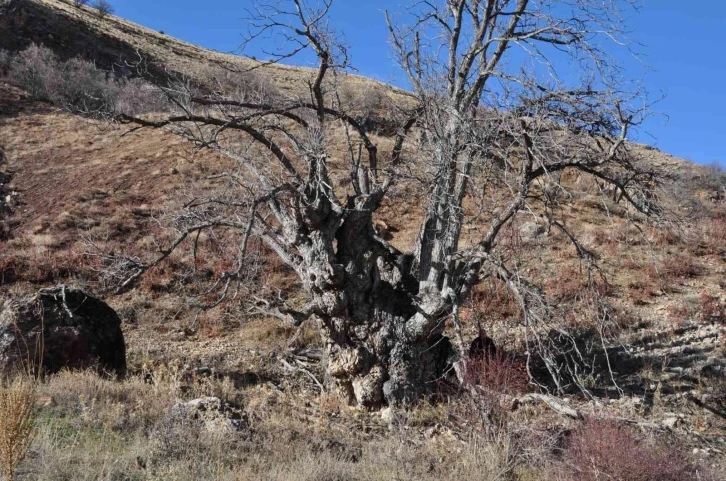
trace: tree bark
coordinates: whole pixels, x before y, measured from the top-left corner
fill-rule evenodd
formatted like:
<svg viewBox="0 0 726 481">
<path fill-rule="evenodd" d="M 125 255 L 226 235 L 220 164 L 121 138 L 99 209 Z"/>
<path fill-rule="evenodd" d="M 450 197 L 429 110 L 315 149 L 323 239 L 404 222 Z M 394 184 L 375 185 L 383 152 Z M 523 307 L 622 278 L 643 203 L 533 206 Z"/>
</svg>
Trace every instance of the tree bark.
<svg viewBox="0 0 726 481">
<path fill-rule="evenodd" d="M 303 258 L 303 281 L 316 307 L 318 326 L 325 344 L 326 383 L 349 402 L 368 407 L 413 402 L 432 389 L 446 371 L 454 352 L 450 342 L 443 334 L 446 310 L 440 308 L 431 313 L 423 313 L 415 306 L 420 283 L 411 273 L 413 256 L 400 253 L 377 237 L 374 230 L 370 211 L 351 210 L 334 235 L 319 234 Z"/>
</svg>

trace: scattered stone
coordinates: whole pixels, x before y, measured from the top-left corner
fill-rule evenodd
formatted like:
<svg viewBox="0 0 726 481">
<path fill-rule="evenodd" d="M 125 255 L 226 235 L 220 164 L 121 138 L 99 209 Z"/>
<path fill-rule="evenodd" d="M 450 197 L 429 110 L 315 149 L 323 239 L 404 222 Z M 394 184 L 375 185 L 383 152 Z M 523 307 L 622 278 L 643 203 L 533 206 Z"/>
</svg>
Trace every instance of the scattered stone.
<svg viewBox="0 0 726 481">
<path fill-rule="evenodd" d="M 383 409 L 380 414 L 381 416 L 381 420 L 386 423 L 388 424 L 392 424 L 394 418 L 393 411 L 391 407 L 386 407 L 388 408 Z"/>
<path fill-rule="evenodd" d="M 519 232 L 523 240 L 527 241 L 531 241 L 537 238 L 546 233 L 547 229 L 545 225 L 533 221 L 529 221 L 522 224 L 519 230 Z"/>
<path fill-rule="evenodd" d="M 7 300 L 0 304 L 0 373 L 29 368 L 37 372 L 53 373 L 65 368 L 75 369 L 96 368 L 102 373 L 114 373 L 120 377 L 126 373 L 126 353 L 120 318 L 113 309 L 104 302 L 78 289 L 62 286 L 42 289 L 36 294 Z"/>
<path fill-rule="evenodd" d="M 175 425 L 186 426 L 191 424 L 210 432 L 214 432 L 222 430 L 235 431 L 240 431 L 246 428 L 248 424 L 241 406 L 223 401 L 216 397 L 203 397 L 184 403 L 176 403 L 165 416 L 161 424 L 173 431 Z"/>
<path fill-rule="evenodd" d="M 662 424 L 666 427 L 670 429 L 674 429 L 678 424 L 681 420 L 677 417 L 668 417 L 662 421 Z"/>
<path fill-rule="evenodd" d="M 435 425 L 430 427 L 426 429 L 424 433 L 424 437 L 427 439 L 431 439 L 433 437 L 437 434 L 438 434 L 441 426 L 438 424 Z"/>
</svg>

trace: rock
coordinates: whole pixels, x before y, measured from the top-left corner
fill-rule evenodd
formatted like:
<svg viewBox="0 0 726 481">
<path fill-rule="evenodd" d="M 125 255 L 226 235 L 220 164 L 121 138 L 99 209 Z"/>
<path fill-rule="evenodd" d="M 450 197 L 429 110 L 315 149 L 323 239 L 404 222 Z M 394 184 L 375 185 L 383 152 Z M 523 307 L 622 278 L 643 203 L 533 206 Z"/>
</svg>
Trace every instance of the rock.
<svg viewBox="0 0 726 481">
<path fill-rule="evenodd" d="M 216 397 L 203 397 L 184 403 L 176 403 L 163 418 L 161 425 L 168 431 L 191 426 L 203 429 L 209 432 L 227 431 L 241 431 L 248 426 L 246 419 L 241 406 L 226 402 Z"/>
<path fill-rule="evenodd" d="M 387 407 L 380 412 L 381 418 L 382 421 L 388 424 L 392 424 L 394 417 L 393 411 L 391 407 Z"/>
<path fill-rule="evenodd" d="M 102 301 L 80 290 L 63 286 L 42 289 L 36 294 L 7 300 L 0 304 L 0 373 L 31 367 L 35 371 L 41 370 L 46 373 L 53 373 L 65 368 L 74 369 L 95 368 L 104 373 L 114 373 L 119 376 L 124 375 L 126 370 L 125 342 L 121 328 L 121 320 L 114 310 Z"/>
<path fill-rule="evenodd" d="M 430 439 L 439 433 L 440 425 L 438 424 L 435 425 L 430 427 L 425 430 L 424 434 L 424 438 L 429 439 Z"/>
<path fill-rule="evenodd" d="M 678 424 L 681 420 L 677 417 L 670 417 L 668 418 L 667 418 L 662 421 L 662 425 L 670 429 L 674 429 Z"/>
<path fill-rule="evenodd" d="M 547 229 L 545 225 L 533 221 L 529 221 L 522 224 L 519 230 L 520 235 L 524 241 L 531 241 L 546 233 Z"/>
</svg>

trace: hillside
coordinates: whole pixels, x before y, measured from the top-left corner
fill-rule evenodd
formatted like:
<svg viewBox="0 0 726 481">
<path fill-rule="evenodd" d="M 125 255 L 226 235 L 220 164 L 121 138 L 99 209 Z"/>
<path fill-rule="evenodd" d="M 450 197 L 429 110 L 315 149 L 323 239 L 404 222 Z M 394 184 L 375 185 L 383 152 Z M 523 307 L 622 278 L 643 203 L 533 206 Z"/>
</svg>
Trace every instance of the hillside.
<svg viewBox="0 0 726 481">
<path fill-rule="evenodd" d="M 64 60 L 78 56 L 93 61 L 106 70 L 122 70 L 126 64 L 136 62 L 142 57 L 148 62 L 151 73 L 161 79 L 176 75 L 184 75 L 212 89 L 255 67 L 254 73 L 247 74 L 270 83 L 284 94 L 297 95 L 307 92 L 305 85 L 313 79 L 314 69 L 277 64 L 260 66 L 260 62 L 239 56 L 217 52 L 192 45 L 164 34 L 114 16 L 99 21 L 91 7 L 76 8 L 72 3 L 59 0 L 10 0 L 0 8 L 0 49 L 15 51 L 21 50 L 33 42 L 47 46 L 53 50 Z M 357 92 L 376 91 L 381 95 L 391 96 L 398 101 L 407 94 L 403 91 L 358 75 L 346 75 L 343 81 L 343 89 Z"/>
<path fill-rule="evenodd" d="M 447 402 L 425 403 L 409 410 L 370 412 L 341 405 L 330 393 L 320 393 L 320 343 L 313 325 L 297 329 L 248 311 L 246 305 L 231 302 L 203 312 L 191 308 L 190 288 L 200 288 L 219 268 L 215 259 L 201 259 L 189 273 L 189 258 L 177 257 L 147 275 L 136 290 L 104 298 L 122 317 L 131 376 L 118 383 L 89 373 L 63 373 L 42 383 L 38 431 L 21 479 L 306 479 L 479 479 L 483 472 L 507 471 L 517 480 L 560 479 L 572 453 L 561 447 L 570 436 L 594 436 L 599 432 L 628 437 L 608 424 L 585 427 L 539 403 L 503 415 L 511 434 L 480 437 L 481 423 L 466 394 L 452 394 Z M 631 145 L 637 159 L 663 173 L 671 197 L 665 200 L 674 211 L 690 212 L 669 228 L 634 225 L 621 203 L 604 201 L 593 184 L 571 178 L 565 180 L 574 200 L 566 209 L 566 223 L 599 255 L 610 284 L 608 299 L 622 331 L 609 347 L 617 389 L 603 381 L 604 373 L 592 373 L 593 396 L 570 395 L 559 401 L 584 413 L 625 421 L 654 446 L 674 448 L 694 464 L 723 474 L 726 449 L 726 203 L 713 188 L 713 171 L 645 145 Z M 21 90 L 0 81 L 0 147 L 7 164 L 0 163 L 0 177 L 9 208 L 9 239 L 0 238 L 0 295 L 10 297 L 56 283 L 76 284 L 104 293 L 93 244 L 144 254 L 168 237 L 157 222 L 183 199 L 206 192 L 208 178 L 229 168 L 229 160 L 207 151 L 194 152 L 186 141 L 164 130 L 148 130 L 83 118 L 31 97 Z M 221 71 L 249 67 L 253 61 L 196 47 L 114 16 L 100 22 L 87 7 L 80 9 L 59 0 L 12 0 L 0 5 L 0 48 L 18 51 L 32 42 L 42 43 L 68 58 L 82 55 L 109 69 L 135 57 L 137 50 L 167 69 L 213 87 Z M 563 252 L 561 233 L 518 224 L 524 262 L 556 300 L 577 309 L 582 286 L 582 266 Z M 493 284 L 484 283 L 467 309 L 466 340 L 475 336 L 474 314 L 482 312 L 495 343 L 515 353 L 524 349 L 523 334 L 516 325 L 516 305 Z M 213 395 L 242 406 L 247 429 L 244 433 L 187 429 L 166 416 L 174 402 Z M 394 246 L 406 251 L 414 242 L 423 208 L 415 193 L 402 190 L 381 209 L 379 218 Z M 262 292 L 284 291 L 291 298 L 301 295 L 295 274 L 262 251 L 256 287 Z M 256 70 L 255 76 L 291 96 L 303 92 L 312 72 L 298 67 L 271 66 Z M 406 102 L 406 93 L 362 77 L 346 76 L 349 89 L 362 95 L 372 90 L 382 92 L 390 102 Z M 388 144 L 392 140 L 380 133 L 375 139 Z"/>
</svg>

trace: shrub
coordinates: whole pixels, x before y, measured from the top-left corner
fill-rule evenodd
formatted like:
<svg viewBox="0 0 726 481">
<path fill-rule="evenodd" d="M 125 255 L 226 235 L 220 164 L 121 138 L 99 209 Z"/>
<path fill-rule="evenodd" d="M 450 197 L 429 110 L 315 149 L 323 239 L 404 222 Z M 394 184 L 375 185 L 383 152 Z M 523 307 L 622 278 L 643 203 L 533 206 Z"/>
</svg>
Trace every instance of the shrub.
<svg viewBox="0 0 726 481">
<path fill-rule="evenodd" d="M 701 295 L 699 300 L 702 319 L 707 322 L 724 322 L 726 319 L 726 304 L 722 303 L 719 298 L 710 294 L 704 292 Z"/>
<path fill-rule="evenodd" d="M 73 2 L 74 6 L 79 8 L 88 4 L 89 0 L 73 0 Z"/>
<path fill-rule="evenodd" d="M 36 393 L 35 386 L 26 380 L 18 379 L 0 387 L 0 470 L 4 473 L 7 480 L 13 481 L 17 467 L 26 455 L 33 432 L 34 412 Z"/>
<path fill-rule="evenodd" d="M 93 6 L 97 11 L 97 15 L 99 19 L 103 19 L 114 12 L 114 9 L 111 3 L 107 0 L 97 0 Z"/>
<path fill-rule="evenodd" d="M 491 356 L 487 356 L 482 359 L 470 359 L 467 364 L 466 375 L 466 384 L 479 385 L 494 393 L 513 395 L 521 394 L 526 391 L 529 380 L 525 364 L 512 355 L 501 351 Z"/>
<path fill-rule="evenodd" d="M 26 49 L 19 53 L 10 63 L 9 76 L 11 83 L 24 89 L 32 98 L 43 100 L 50 100 L 59 82 L 59 63 L 55 54 L 48 48 L 32 44 Z"/>
<path fill-rule="evenodd" d="M 83 113 L 93 115 L 113 111 L 119 89 L 116 83 L 107 79 L 105 72 L 96 68 L 94 64 L 75 57 L 59 67 L 58 81 L 55 89 L 51 94 L 51 100 L 72 112 Z"/>
<path fill-rule="evenodd" d="M 664 260 L 661 271 L 664 281 L 675 280 L 681 281 L 698 277 L 702 272 L 701 267 L 689 256 L 682 254 L 677 254 L 673 255 L 670 255 Z"/>
<path fill-rule="evenodd" d="M 565 460 L 569 467 L 571 476 L 574 481 L 608 480 L 617 481 L 684 481 L 693 479 L 692 468 L 682 454 L 662 444 L 649 444 L 637 438 L 630 428 L 614 421 L 589 419 L 573 431 L 565 451 Z"/>
<path fill-rule="evenodd" d="M 103 116 L 116 112 L 120 112 L 130 115 L 136 115 L 156 109 L 161 111 L 166 107 L 161 98 L 149 84 L 139 79 L 116 79 L 90 62 L 78 57 L 61 63 L 50 49 L 33 44 L 14 58 L 0 51 L 0 74 L 5 62 L 10 83 L 27 91 L 33 98 L 50 101 L 68 111 L 94 117 Z"/>
</svg>

